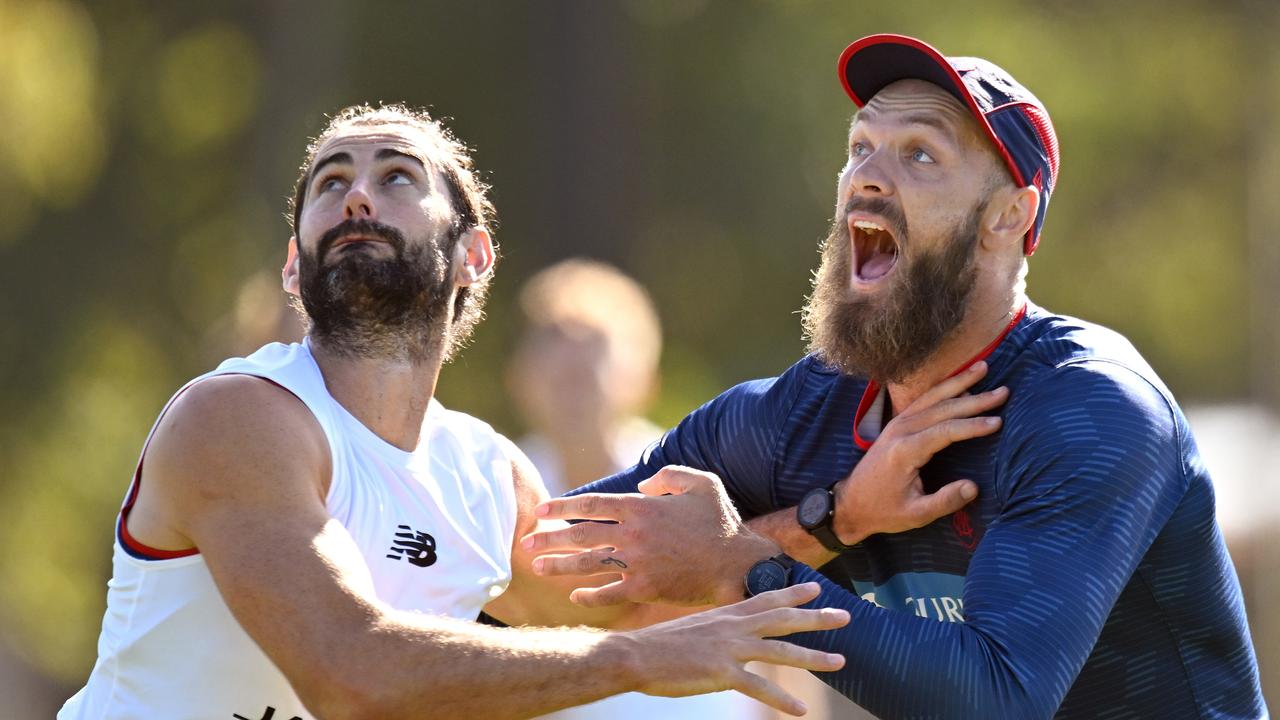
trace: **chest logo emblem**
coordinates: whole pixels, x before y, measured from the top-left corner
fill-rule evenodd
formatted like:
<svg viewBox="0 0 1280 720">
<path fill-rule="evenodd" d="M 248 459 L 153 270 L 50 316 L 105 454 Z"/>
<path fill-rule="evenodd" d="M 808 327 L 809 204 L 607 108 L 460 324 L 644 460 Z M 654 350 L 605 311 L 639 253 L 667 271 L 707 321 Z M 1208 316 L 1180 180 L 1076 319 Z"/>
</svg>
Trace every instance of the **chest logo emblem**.
<svg viewBox="0 0 1280 720">
<path fill-rule="evenodd" d="M 393 560 L 405 559 L 411 564 L 418 567 L 426 567 L 435 563 L 437 559 L 435 539 L 428 533 L 414 530 L 408 525 L 398 525 L 399 532 L 395 533 L 395 539 L 386 557 Z"/>
<path fill-rule="evenodd" d="M 962 509 L 955 512 L 951 517 L 953 530 L 963 546 L 968 550 L 972 551 L 976 548 L 977 542 L 976 534 L 969 515 L 966 510 Z"/>
</svg>

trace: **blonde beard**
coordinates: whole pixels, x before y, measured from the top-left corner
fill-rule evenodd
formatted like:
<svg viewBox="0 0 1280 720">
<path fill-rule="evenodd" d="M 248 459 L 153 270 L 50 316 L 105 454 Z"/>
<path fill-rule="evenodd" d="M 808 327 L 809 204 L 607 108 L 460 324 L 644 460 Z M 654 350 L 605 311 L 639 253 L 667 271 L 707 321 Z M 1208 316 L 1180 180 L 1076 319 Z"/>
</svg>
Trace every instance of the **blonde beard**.
<svg viewBox="0 0 1280 720">
<path fill-rule="evenodd" d="M 978 222 L 986 203 L 980 203 L 968 220 L 937 253 L 909 255 L 902 251 L 889 285 L 872 297 L 851 296 L 851 243 L 847 224 L 837 221 L 822 245 L 822 261 L 814 280 L 814 288 L 803 309 L 802 320 L 809 351 L 825 363 L 848 375 L 870 378 L 882 383 L 900 381 L 920 367 L 956 328 L 964 316 L 976 279 L 975 256 Z"/>
</svg>

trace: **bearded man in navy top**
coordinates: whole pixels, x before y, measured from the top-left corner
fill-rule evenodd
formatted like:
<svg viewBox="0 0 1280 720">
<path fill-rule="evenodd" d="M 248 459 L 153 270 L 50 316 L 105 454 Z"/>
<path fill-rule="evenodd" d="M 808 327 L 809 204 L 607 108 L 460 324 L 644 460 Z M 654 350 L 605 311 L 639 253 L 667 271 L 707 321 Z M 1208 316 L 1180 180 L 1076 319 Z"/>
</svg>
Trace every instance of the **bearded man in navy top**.
<svg viewBox="0 0 1280 720">
<path fill-rule="evenodd" d="M 526 548 L 550 554 L 535 560 L 535 573 L 621 574 L 607 585 L 574 591 L 574 601 L 593 606 L 630 600 L 720 604 L 779 585 L 818 580 L 825 590 L 812 604 L 848 608 L 854 619 L 842 629 L 789 637 L 796 644 L 845 654 L 846 666 L 822 678 L 866 709 L 885 718 L 1258 718 L 1266 715 L 1239 585 L 1216 522 L 1212 486 L 1183 415 L 1168 390 L 1128 341 L 1110 330 L 1039 308 L 1026 299 L 1023 280 L 1059 173 L 1058 143 L 1045 107 L 1006 72 L 983 59 L 946 57 L 918 39 L 882 34 L 854 42 L 839 59 L 840 80 L 859 110 L 851 127 L 847 162 L 839 179 L 835 220 L 803 319 L 813 352 L 778 377 L 736 386 L 690 414 L 631 469 L 541 506 L 543 516 L 608 521 L 525 537 Z"/>
</svg>

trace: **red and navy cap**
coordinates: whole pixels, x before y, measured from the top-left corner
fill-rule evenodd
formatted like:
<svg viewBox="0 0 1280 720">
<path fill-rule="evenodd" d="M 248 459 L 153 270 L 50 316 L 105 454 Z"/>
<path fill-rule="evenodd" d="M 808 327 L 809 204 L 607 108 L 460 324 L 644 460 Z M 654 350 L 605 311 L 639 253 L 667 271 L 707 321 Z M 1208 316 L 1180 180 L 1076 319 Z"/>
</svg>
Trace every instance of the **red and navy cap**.
<svg viewBox="0 0 1280 720">
<path fill-rule="evenodd" d="M 904 79 L 918 79 L 930 82 L 949 92 L 968 108 L 995 146 L 1019 187 L 1035 186 L 1041 195 L 1035 223 L 1024 239 L 1024 253 L 1029 256 L 1037 248 L 1049 199 L 1058 177 L 1059 144 L 1047 111 L 1037 98 L 1002 69 L 990 62 L 977 58 L 943 56 L 937 49 L 918 39 L 894 34 L 877 34 L 857 40 L 841 53 L 838 65 L 842 86 L 860 109 L 879 91 L 893 82 Z"/>
</svg>

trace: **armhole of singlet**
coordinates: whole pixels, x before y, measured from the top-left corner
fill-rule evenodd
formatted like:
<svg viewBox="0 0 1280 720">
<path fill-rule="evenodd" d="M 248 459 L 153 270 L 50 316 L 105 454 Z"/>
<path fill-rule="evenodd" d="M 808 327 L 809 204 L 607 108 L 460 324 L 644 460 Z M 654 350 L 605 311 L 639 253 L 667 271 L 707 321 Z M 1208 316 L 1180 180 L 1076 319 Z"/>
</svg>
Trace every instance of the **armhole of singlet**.
<svg viewBox="0 0 1280 720">
<path fill-rule="evenodd" d="M 151 433 L 148 435 L 138 461 L 133 479 L 125 501 L 120 510 L 117 521 L 117 539 L 123 550 L 132 557 L 144 561 L 155 561 L 189 557 L 199 554 L 199 549 L 195 547 L 179 550 L 165 550 L 151 547 L 133 537 L 127 530 L 127 517 L 137 498 L 140 488 L 143 464 L 147 450 L 154 434 L 164 416 L 181 395 L 197 384 L 209 378 L 205 377 L 190 383 L 181 389 L 173 396 L 162 410 Z M 269 378 L 249 373 L 222 373 L 211 377 L 223 377 L 229 375 L 241 375 L 258 378 L 274 385 L 297 397 L 291 390 Z"/>
</svg>

